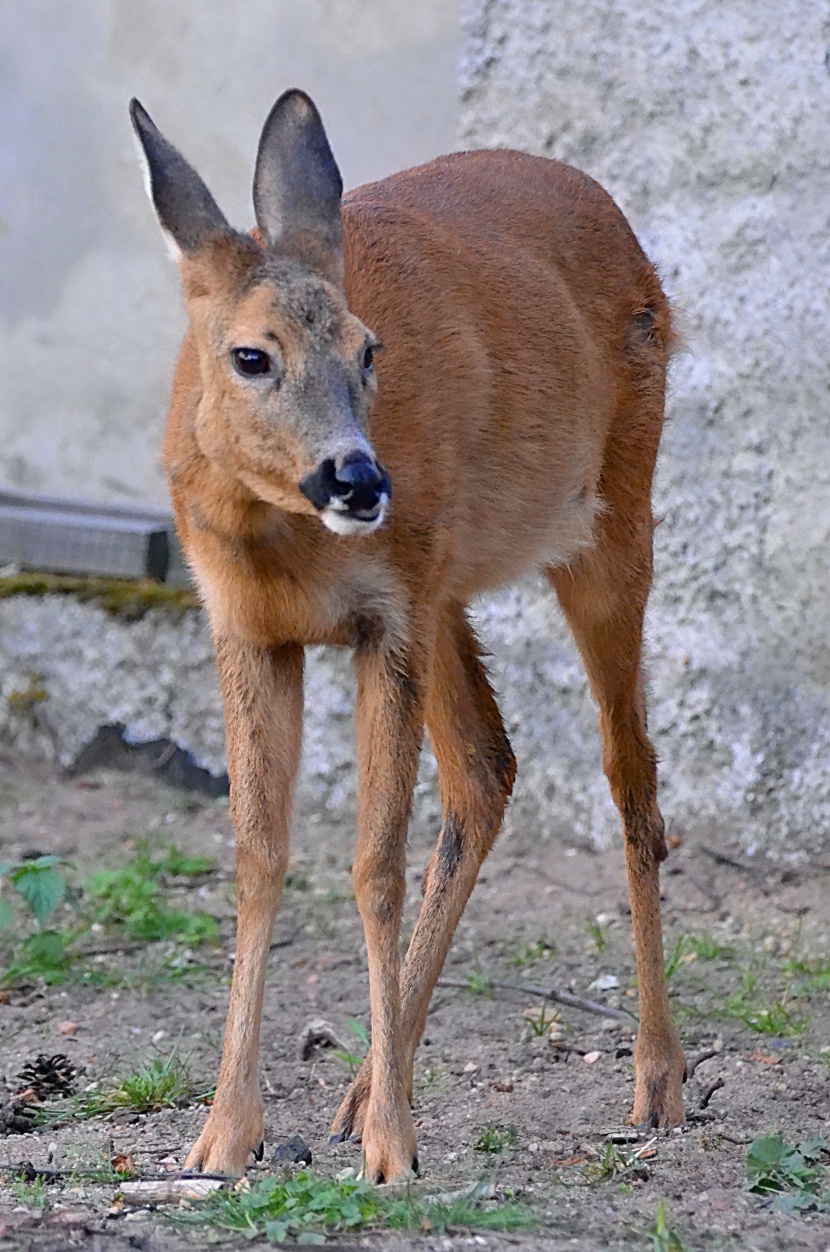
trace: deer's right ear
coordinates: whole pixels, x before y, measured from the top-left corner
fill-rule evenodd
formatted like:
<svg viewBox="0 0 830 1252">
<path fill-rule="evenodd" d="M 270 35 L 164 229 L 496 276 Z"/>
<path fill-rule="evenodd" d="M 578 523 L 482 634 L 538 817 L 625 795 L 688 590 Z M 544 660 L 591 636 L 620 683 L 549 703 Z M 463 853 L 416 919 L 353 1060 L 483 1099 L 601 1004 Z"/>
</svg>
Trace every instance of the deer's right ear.
<svg viewBox="0 0 830 1252">
<path fill-rule="evenodd" d="M 212 235 L 230 232 L 230 227 L 203 180 L 181 155 L 162 135 L 138 100 L 134 98 L 130 104 L 130 115 L 139 144 L 148 192 L 174 259 L 197 249 Z"/>
</svg>

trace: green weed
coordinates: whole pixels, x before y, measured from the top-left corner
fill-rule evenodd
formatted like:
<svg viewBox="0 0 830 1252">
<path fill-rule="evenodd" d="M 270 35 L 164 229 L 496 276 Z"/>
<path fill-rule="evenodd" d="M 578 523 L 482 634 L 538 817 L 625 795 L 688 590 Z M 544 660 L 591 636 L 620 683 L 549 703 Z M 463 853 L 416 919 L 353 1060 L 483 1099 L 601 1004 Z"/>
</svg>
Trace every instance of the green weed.
<svg viewBox="0 0 830 1252">
<path fill-rule="evenodd" d="M 513 1125 L 501 1127 L 493 1126 L 483 1127 L 479 1130 L 473 1146 L 476 1151 L 492 1154 L 499 1154 L 514 1146 L 517 1140 L 517 1130 Z"/>
<path fill-rule="evenodd" d="M 70 947 L 74 936 L 66 932 L 51 930 L 43 930 L 30 935 L 19 944 L 16 957 L 0 976 L 0 986 L 12 986 L 38 978 L 48 985 L 55 985 L 64 981 L 72 959 Z"/>
<path fill-rule="evenodd" d="M 65 898 L 66 888 L 63 874 L 57 868 L 65 863 L 58 856 L 41 856 L 16 864 L 5 862 L 0 865 L 0 885 L 7 884 L 22 906 L 29 925 L 36 929 L 19 943 L 16 955 L 11 964 L 0 975 L 0 985 L 7 986 L 33 978 L 42 978 L 49 986 L 62 981 L 69 962 L 69 946 L 72 936 L 66 932 L 43 928 L 47 918 Z M 15 916 L 15 910 L 10 900 L 0 897 L 0 931 L 10 926 Z"/>
<path fill-rule="evenodd" d="M 425 1067 L 416 1084 L 419 1091 L 424 1094 L 431 1092 L 436 1092 L 446 1085 L 448 1078 L 446 1067 L 434 1062 L 430 1062 Z"/>
<path fill-rule="evenodd" d="M 467 987 L 471 994 L 485 998 L 492 998 L 493 987 L 491 978 L 483 971 L 478 967 L 468 974 L 466 979 Z"/>
<path fill-rule="evenodd" d="M 601 953 L 607 946 L 607 941 L 605 933 L 602 927 L 595 920 L 590 919 L 587 924 L 587 932 L 594 945 L 597 952 Z"/>
<path fill-rule="evenodd" d="M 462 1197 L 433 1200 L 414 1197 L 410 1192 L 398 1198 L 351 1177 L 337 1180 L 323 1178 L 304 1170 L 289 1179 L 267 1178 L 251 1186 L 232 1191 L 215 1192 L 191 1213 L 178 1216 L 178 1220 L 189 1225 L 209 1225 L 253 1237 L 258 1234 L 277 1244 L 291 1238 L 303 1243 L 324 1243 L 327 1235 L 353 1232 L 357 1230 L 390 1228 L 426 1233 L 457 1229 L 517 1230 L 529 1228 L 533 1220 L 526 1210 L 514 1203 L 494 1206 L 481 1198 L 480 1189 L 470 1189 Z"/>
<path fill-rule="evenodd" d="M 731 949 L 720 945 L 709 935 L 705 933 L 697 936 L 687 936 L 687 943 L 688 951 L 694 954 L 699 959 L 705 961 L 711 961 L 728 958 L 731 954 Z"/>
<path fill-rule="evenodd" d="M 727 999 L 725 1007 L 726 1015 L 736 1019 L 755 1032 L 776 1037 L 792 1037 L 804 1032 L 808 1019 L 799 1010 L 788 1007 L 784 1000 L 768 1001 L 760 997 L 757 977 L 752 970 L 744 970 L 739 990 Z"/>
<path fill-rule="evenodd" d="M 805 955 L 796 955 L 783 960 L 781 967 L 783 972 L 793 979 L 792 988 L 794 994 L 804 994 L 808 995 L 815 992 L 830 992 L 830 960 L 810 957 Z"/>
<path fill-rule="evenodd" d="M 556 949 L 554 943 L 543 936 L 531 944 L 516 951 L 510 958 L 510 964 L 518 968 L 523 968 L 537 961 L 549 959 L 555 954 Z"/>
<path fill-rule="evenodd" d="M 43 1178 L 35 1177 L 31 1182 L 21 1175 L 11 1182 L 9 1190 L 11 1197 L 17 1204 L 21 1204 L 34 1209 L 42 1209 L 47 1205 L 46 1184 Z"/>
<path fill-rule="evenodd" d="M 361 1064 L 369 1047 L 369 1038 L 366 1029 L 362 1023 L 356 1019 L 350 1017 L 347 1024 L 361 1051 L 335 1050 L 333 1054 L 335 1058 L 348 1067 L 353 1077 Z"/>
<path fill-rule="evenodd" d="M 669 1226 L 666 1214 L 664 1199 L 658 1200 L 654 1227 L 648 1232 L 652 1252 L 687 1252 L 687 1248 L 676 1231 Z"/>
<path fill-rule="evenodd" d="M 172 908 L 165 902 L 164 889 L 170 879 L 190 878 L 208 873 L 214 863 L 203 856 L 188 857 L 172 846 L 154 850 L 142 843 L 131 860 L 117 869 L 99 871 L 85 885 L 68 885 L 67 876 L 72 867 L 57 856 L 42 856 L 16 864 L 7 862 L 0 865 L 0 886 L 8 887 L 7 897 L 0 897 L 0 931 L 7 930 L 6 938 L 14 942 L 11 962 L 0 974 L 0 986 L 10 986 L 37 978 L 50 985 L 66 980 L 74 961 L 84 957 L 74 946 L 95 923 L 121 931 L 125 938 L 148 942 L 168 939 L 179 945 L 194 946 L 214 939 L 218 929 L 215 919 L 204 913 Z M 69 901 L 76 914 L 70 928 L 46 928 L 45 923 L 63 901 Z M 73 976 L 87 982 L 113 981 L 106 971 L 88 968 L 75 971 Z M 173 957 L 163 972 L 169 978 L 183 977 L 186 965 Z M 34 926 L 34 933 L 20 937 L 22 928 Z"/>
<path fill-rule="evenodd" d="M 830 1150 L 823 1139 L 815 1138 L 804 1142 L 795 1147 L 789 1147 L 779 1134 L 761 1136 L 754 1140 L 747 1151 L 746 1164 L 749 1191 L 757 1194 L 775 1197 L 776 1207 L 788 1210 L 815 1209 L 830 1211 L 830 1189 L 822 1193 L 823 1184 L 829 1181 L 822 1162 L 830 1156 Z"/>
</svg>

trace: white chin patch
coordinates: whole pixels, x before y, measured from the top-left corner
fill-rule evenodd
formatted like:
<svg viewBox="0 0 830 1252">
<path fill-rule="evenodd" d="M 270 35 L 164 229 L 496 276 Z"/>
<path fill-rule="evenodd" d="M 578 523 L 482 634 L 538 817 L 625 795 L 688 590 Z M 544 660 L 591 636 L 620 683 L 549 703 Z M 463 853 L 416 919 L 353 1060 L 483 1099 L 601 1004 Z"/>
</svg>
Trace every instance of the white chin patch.
<svg viewBox="0 0 830 1252">
<path fill-rule="evenodd" d="M 320 517 L 326 527 L 334 533 L 342 536 L 367 535 L 378 529 L 384 523 L 389 501 L 385 494 L 380 500 L 376 514 L 370 517 L 361 518 L 347 511 L 340 501 L 335 500 L 321 511 Z"/>
</svg>

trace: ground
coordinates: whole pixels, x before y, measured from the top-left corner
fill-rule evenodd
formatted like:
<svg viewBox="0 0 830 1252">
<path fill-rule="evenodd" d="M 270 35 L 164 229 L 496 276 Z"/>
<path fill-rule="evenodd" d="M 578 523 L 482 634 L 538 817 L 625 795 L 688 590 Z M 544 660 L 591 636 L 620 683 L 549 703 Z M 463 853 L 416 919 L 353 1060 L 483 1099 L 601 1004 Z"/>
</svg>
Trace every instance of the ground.
<svg viewBox="0 0 830 1252">
<path fill-rule="evenodd" d="M 639 1137 L 622 1129 L 632 1094 L 633 1018 L 609 1019 L 548 1002 L 542 1022 L 530 987 L 559 987 L 633 1013 L 637 1007 L 621 849 L 600 852 L 521 828 L 513 817 L 487 864 L 458 932 L 417 1058 L 414 1108 L 425 1187 L 445 1191 L 487 1178 L 501 1199 L 520 1198 L 537 1216 L 533 1233 L 362 1233 L 350 1242 L 380 1248 L 671 1249 L 830 1249 L 830 1207 L 801 1196 L 805 1209 L 791 1213 L 747 1190 L 746 1151 L 757 1136 L 776 1131 L 792 1146 L 830 1132 L 830 918 L 826 904 L 830 864 L 776 866 L 739 855 L 722 836 L 698 840 L 674 832 L 664 876 L 664 912 L 673 1004 L 689 1059 L 702 1059 L 686 1087 L 687 1126 L 683 1131 Z M 220 920 L 217 940 L 189 946 L 175 935 L 154 944 L 130 939 L 122 925 L 86 931 L 60 983 L 25 976 L 0 997 L 0 1101 L 19 1089 L 18 1071 L 37 1054 L 66 1053 L 83 1072 L 77 1087 L 91 1099 L 157 1056 L 185 1067 L 191 1093 L 208 1092 L 217 1072 L 233 947 L 233 844 L 226 802 L 170 789 L 151 776 L 110 772 L 68 781 L 42 766 L 0 761 L 0 843 L 5 861 L 59 852 L 71 897 L 49 917 L 48 927 L 75 929 L 88 906 L 88 875 L 104 866 L 129 867 L 142 847 L 158 858 L 167 847 L 210 857 L 213 867 L 157 879 L 167 905 L 207 911 Z M 368 1002 L 364 948 L 348 875 L 352 815 L 299 813 L 292 870 L 278 920 L 265 1003 L 261 1050 L 267 1138 L 265 1161 L 250 1176 L 271 1172 L 273 1146 L 298 1133 L 313 1151 L 314 1169 L 332 1176 L 359 1164 L 359 1148 L 327 1145 L 327 1129 L 349 1080 L 351 1057 L 363 1052 Z M 204 1119 L 205 1104 L 186 1098 L 183 1105 L 145 1114 L 129 1109 L 0 1138 L 0 1243 L 13 1249 L 174 1250 L 205 1246 L 219 1232 L 181 1226 L 164 1209 L 108 1215 L 119 1184 L 89 1179 L 115 1156 L 132 1156 L 138 1175 L 176 1170 Z M 312 1018 L 326 1018 L 348 1045 L 299 1058 L 298 1037 Z M 428 832 L 413 832 L 406 925 L 417 909 Z M 7 968 L 35 923 L 19 910 L 0 950 L 0 970 Z M 61 1171 L 54 1182 L 22 1182 L 24 1162 Z M 830 1168 L 820 1187 L 830 1193 Z"/>
</svg>

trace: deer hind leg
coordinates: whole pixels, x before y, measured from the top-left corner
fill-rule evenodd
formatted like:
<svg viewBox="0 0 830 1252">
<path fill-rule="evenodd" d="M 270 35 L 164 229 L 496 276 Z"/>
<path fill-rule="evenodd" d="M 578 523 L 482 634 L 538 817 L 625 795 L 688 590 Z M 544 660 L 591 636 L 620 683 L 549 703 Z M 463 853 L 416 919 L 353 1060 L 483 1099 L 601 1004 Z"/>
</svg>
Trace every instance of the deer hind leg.
<svg viewBox="0 0 830 1252">
<path fill-rule="evenodd" d="M 238 915 L 235 963 L 216 1095 L 206 1123 L 186 1162 L 187 1168 L 242 1174 L 251 1151 L 262 1154 L 263 1112 L 257 1072 L 260 1022 L 265 972 L 273 925 L 287 861 L 291 794 L 299 757 L 302 716 L 302 648 L 292 647 L 271 650 L 254 648 L 234 640 L 217 639 L 217 660 L 225 704 L 232 813 L 236 832 Z"/>
<path fill-rule="evenodd" d="M 459 604 L 450 607 L 440 622 L 424 715 L 438 766 L 443 817 L 441 834 L 423 877 L 423 902 L 401 972 L 401 1034 L 405 1048 L 406 1095 L 411 1099 L 413 1056 L 425 1025 L 430 998 L 479 870 L 498 833 L 515 774 L 515 760 L 479 654 L 478 643 Z M 367 1100 L 372 1086 L 372 1054 L 368 1054 L 334 1119 L 332 1130 L 335 1140 L 362 1135 Z"/>
<path fill-rule="evenodd" d="M 604 769 L 622 821 L 639 987 L 640 1023 L 634 1055 L 635 1087 L 632 1124 L 653 1127 L 675 1127 L 684 1122 L 681 1085 L 685 1077 L 684 1055 L 670 1013 L 664 969 L 659 901 L 659 865 L 666 855 L 663 823 L 657 804 L 656 756 L 648 737 L 641 668 L 643 617 L 651 579 L 651 513 L 614 525 L 613 498 L 611 511 L 603 518 L 598 546 L 568 568 L 547 571 L 585 664 L 599 713 Z"/>
</svg>

